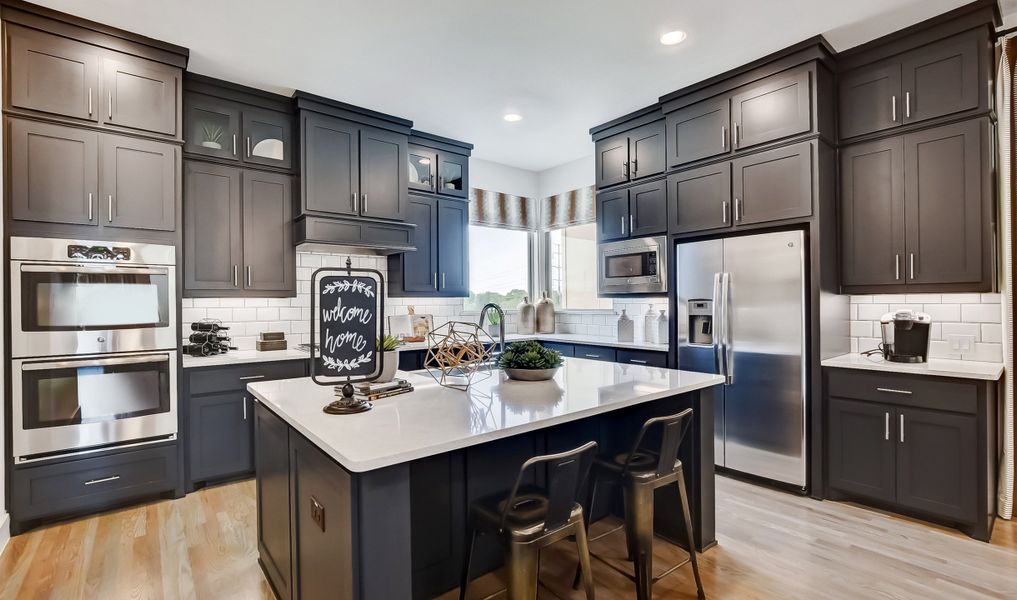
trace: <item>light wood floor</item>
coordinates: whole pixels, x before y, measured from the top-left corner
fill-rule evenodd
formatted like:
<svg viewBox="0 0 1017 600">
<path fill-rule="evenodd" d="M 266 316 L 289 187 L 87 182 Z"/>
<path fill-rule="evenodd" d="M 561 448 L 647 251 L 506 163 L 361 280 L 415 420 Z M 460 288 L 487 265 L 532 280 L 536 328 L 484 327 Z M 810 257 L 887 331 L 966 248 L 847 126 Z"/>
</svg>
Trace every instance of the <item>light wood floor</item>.
<svg viewBox="0 0 1017 600">
<path fill-rule="evenodd" d="M 992 545 L 972 540 L 956 532 L 847 504 L 814 501 L 718 477 L 718 546 L 699 558 L 709 599 L 936 599 L 1017 598 L 1017 523 L 998 521 Z M 162 501 L 42 528 L 14 538 L 0 559 L 0 599 L 142 599 L 155 598 L 264 599 L 273 598 L 256 562 L 254 485 L 248 481 L 203 490 L 178 500 Z M 583 594 L 568 589 L 576 557 L 568 541 L 544 552 L 541 598 L 583 598 Z M 599 600 L 632 599 L 635 593 L 629 581 L 599 561 L 594 561 Z M 687 566 L 654 586 L 655 598 L 680 599 L 696 597 Z M 611 560 L 620 555 L 623 544 L 620 532 L 593 544 L 593 551 Z M 496 573 L 471 584 L 469 598 L 479 598 L 500 588 L 500 574 Z M 658 572 L 679 554 L 662 542 L 656 549 Z"/>
</svg>

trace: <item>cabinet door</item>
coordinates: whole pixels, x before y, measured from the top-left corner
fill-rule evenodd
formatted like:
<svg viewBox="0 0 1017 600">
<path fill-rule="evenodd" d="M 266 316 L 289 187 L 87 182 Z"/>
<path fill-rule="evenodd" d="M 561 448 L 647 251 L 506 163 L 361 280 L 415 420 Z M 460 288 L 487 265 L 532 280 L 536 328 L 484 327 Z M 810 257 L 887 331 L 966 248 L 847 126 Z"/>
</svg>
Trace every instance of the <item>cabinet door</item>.
<svg viewBox="0 0 1017 600">
<path fill-rule="evenodd" d="M 846 147 L 841 150 L 841 196 L 840 200 L 841 252 L 841 273 L 843 285 L 874 285 L 899 284 L 904 282 L 904 155 L 903 138 L 900 136 Z"/>
<path fill-rule="evenodd" d="M 441 199 L 438 202 L 438 247 L 439 285 L 442 295 L 453 296 L 465 296 L 469 294 L 468 230 L 469 220 L 467 203 L 462 201 Z"/>
<path fill-rule="evenodd" d="M 191 397 L 189 401 L 190 427 L 189 432 L 191 481 L 212 480 L 254 470 L 252 438 L 253 426 L 250 401 L 244 392 L 225 393 Z"/>
<path fill-rule="evenodd" d="M 732 163 L 734 206 L 734 221 L 736 225 L 742 225 L 810 216 L 812 209 L 812 157 L 815 142 L 805 142 L 736 159 Z"/>
<path fill-rule="evenodd" d="M 288 600 L 291 596 L 291 549 L 290 520 L 279 516 L 290 515 L 289 426 L 258 403 L 255 410 L 255 434 L 256 488 L 258 512 L 257 532 L 259 559 L 281 600 Z"/>
<path fill-rule="evenodd" d="M 9 24 L 7 28 L 8 36 L 9 101 L 12 108 L 26 109 L 93 121 L 98 120 L 99 78 L 99 50 L 92 46 L 32 29 L 23 28 Z"/>
<path fill-rule="evenodd" d="M 104 58 L 103 90 L 105 103 L 102 121 L 109 124 L 168 135 L 177 135 L 179 108 L 181 69 L 126 55 L 116 54 Z"/>
<path fill-rule="evenodd" d="M 187 160 L 184 166 L 184 290 L 233 290 L 239 288 L 242 259 L 241 216 L 241 172 L 239 168 Z"/>
<path fill-rule="evenodd" d="M 180 158 L 179 147 L 173 144 L 115 135 L 103 134 L 100 138 L 100 171 L 101 175 L 100 212 L 105 218 L 100 218 L 103 228 L 149 229 L 153 230 L 174 231 L 176 227 L 176 210 L 180 192 L 178 183 Z"/>
<path fill-rule="evenodd" d="M 655 181 L 633 186 L 629 190 L 629 202 L 630 236 L 641 236 L 666 233 L 668 225 L 667 214 L 666 180 Z"/>
<path fill-rule="evenodd" d="M 668 176 L 667 187 L 671 233 L 686 233 L 731 227 L 731 163 L 726 162 L 693 169 Z"/>
<path fill-rule="evenodd" d="M 11 217 L 16 220 L 87 225 L 95 225 L 99 222 L 96 203 L 98 198 L 98 133 L 69 127 L 17 119 L 8 119 L 11 208 Z"/>
<path fill-rule="evenodd" d="M 982 141 L 987 126 L 984 119 L 967 121 L 910 134 L 904 137 L 905 173 L 905 202 L 907 269 L 907 283 L 973 283 L 982 281 L 984 261 L 991 260 L 991 251 L 983 229 L 990 216 L 991 207 L 983 196 L 988 191 L 983 189 L 983 176 L 988 166 L 983 166 Z"/>
<path fill-rule="evenodd" d="M 977 480 L 978 466 L 976 424 L 976 416 L 901 407 L 898 411 L 896 501 L 900 505 L 936 515 L 971 523 L 977 516 Z"/>
<path fill-rule="evenodd" d="M 731 98 L 731 116 L 735 128 L 733 145 L 735 149 L 741 149 L 809 131 L 811 127 L 810 76 L 807 70 L 770 77 L 759 83 L 749 85 Z"/>
<path fill-rule="evenodd" d="M 302 117 L 302 131 L 301 184 L 303 188 L 304 210 L 342 215 L 358 215 L 360 182 L 358 129 L 354 124 L 335 118 L 306 112 Z"/>
<path fill-rule="evenodd" d="M 730 102 L 728 97 L 720 97 L 699 102 L 668 114 L 666 118 L 668 150 L 668 166 L 673 167 L 729 152 Z"/>
<path fill-rule="evenodd" d="M 898 59 L 866 66 L 852 71 L 842 77 L 839 89 L 839 125 L 841 138 L 848 138 L 895 127 L 901 124 L 904 112 L 901 78 L 901 65 Z"/>
<path fill-rule="evenodd" d="M 466 198 L 469 192 L 468 169 L 469 157 L 453 153 L 438 152 L 438 177 L 439 184 L 436 190 L 439 194 L 462 198 Z"/>
<path fill-rule="evenodd" d="M 597 207 L 598 241 L 604 241 L 628 237 L 629 215 L 629 194 L 627 189 L 596 194 Z"/>
<path fill-rule="evenodd" d="M 408 148 L 407 161 L 408 185 L 410 189 L 435 193 L 437 180 L 436 173 L 438 162 L 437 152 L 431 149 L 410 144 Z M 411 219 L 409 213 L 406 219 Z"/>
<path fill-rule="evenodd" d="M 407 222 L 416 225 L 414 233 L 414 244 L 418 250 L 404 253 L 401 260 L 403 287 L 405 292 L 438 292 L 438 234 L 439 230 L 438 217 L 438 201 L 432 197 L 425 197 L 410 195 L 407 205 Z"/>
<path fill-rule="evenodd" d="M 292 166 L 292 119 L 289 114 L 268 110 L 263 110 L 250 108 L 243 111 L 244 163 L 272 166 L 287 169 Z"/>
<path fill-rule="evenodd" d="M 295 291 L 295 251 L 292 241 L 292 199 L 291 178 L 283 174 L 243 170 L 243 241 L 244 289 L 262 291 Z"/>
<path fill-rule="evenodd" d="M 665 124 L 663 120 L 645 125 L 632 130 L 628 134 L 631 162 L 630 167 L 630 179 L 636 179 L 654 175 L 664 172 L 666 161 Z"/>
<path fill-rule="evenodd" d="M 184 102 L 184 122 L 185 152 L 226 159 L 239 159 L 240 127 L 240 111 L 234 104 L 214 97 L 189 93 Z"/>
<path fill-rule="evenodd" d="M 880 404 L 861 402 L 831 397 L 828 402 L 828 469 L 829 485 L 837 490 L 869 498 L 890 502 L 895 499 L 895 413 L 892 407 Z"/>
<path fill-rule="evenodd" d="M 963 34 L 911 51 L 904 56 L 902 70 L 902 82 L 905 99 L 904 122 L 911 123 L 975 108 L 979 102 L 979 78 L 978 73 L 979 51 L 979 37 L 971 34 Z M 980 85 L 989 85 L 984 80 Z"/>
<path fill-rule="evenodd" d="M 405 214 L 408 175 L 405 168 L 408 143 L 406 136 L 384 130 L 366 127 L 360 129 L 361 209 L 360 214 L 365 216 L 403 221 Z"/>
<path fill-rule="evenodd" d="M 627 134 L 620 134 L 596 142 L 595 147 L 596 179 L 596 187 L 601 188 L 629 181 L 629 146 Z"/>
</svg>

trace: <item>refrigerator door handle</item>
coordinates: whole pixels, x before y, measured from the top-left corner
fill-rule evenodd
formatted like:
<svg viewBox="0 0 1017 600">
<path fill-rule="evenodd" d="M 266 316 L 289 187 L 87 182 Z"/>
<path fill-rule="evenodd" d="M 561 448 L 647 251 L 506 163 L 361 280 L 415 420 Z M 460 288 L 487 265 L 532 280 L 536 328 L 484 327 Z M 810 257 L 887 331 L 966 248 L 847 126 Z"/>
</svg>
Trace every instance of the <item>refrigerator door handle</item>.
<svg viewBox="0 0 1017 600">
<path fill-rule="evenodd" d="M 713 326 L 713 338 L 714 364 L 716 373 L 722 375 L 726 375 L 726 366 L 723 358 L 724 354 L 723 331 L 721 317 L 722 313 L 718 309 L 721 298 L 721 287 L 722 273 L 718 272 L 714 274 L 712 292 L 712 297 L 713 301 L 711 311 L 711 319 Z"/>
<path fill-rule="evenodd" d="M 724 374 L 726 378 L 726 384 L 731 385 L 734 381 L 734 367 L 731 326 L 731 277 L 730 273 L 724 272 L 721 278 L 722 317 L 723 335 L 722 339 L 724 359 Z"/>
</svg>

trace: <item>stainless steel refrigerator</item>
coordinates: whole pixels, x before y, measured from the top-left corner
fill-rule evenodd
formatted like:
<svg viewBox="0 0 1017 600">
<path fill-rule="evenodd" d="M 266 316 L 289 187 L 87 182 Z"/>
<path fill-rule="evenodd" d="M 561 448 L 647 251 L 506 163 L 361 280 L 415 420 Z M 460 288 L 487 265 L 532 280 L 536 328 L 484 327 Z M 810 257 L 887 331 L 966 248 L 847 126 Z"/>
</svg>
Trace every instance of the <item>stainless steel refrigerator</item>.
<svg viewBox="0 0 1017 600">
<path fill-rule="evenodd" d="M 727 381 L 717 394 L 715 437 L 716 465 L 804 488 L 806 483 L 806 386 L 805 256 L 804 233 L 797 230 L 677 244 L 677 318 L 678 368 L 724 375 Z"/>
</svg>

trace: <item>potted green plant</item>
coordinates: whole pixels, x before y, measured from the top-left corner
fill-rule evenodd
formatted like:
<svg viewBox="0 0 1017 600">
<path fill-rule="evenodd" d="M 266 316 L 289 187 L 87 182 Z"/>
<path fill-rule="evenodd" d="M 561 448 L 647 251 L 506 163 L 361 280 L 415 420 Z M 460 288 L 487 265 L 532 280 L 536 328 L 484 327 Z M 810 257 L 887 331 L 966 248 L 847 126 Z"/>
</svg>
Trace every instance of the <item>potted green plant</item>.
<svg viewBox="0 0 1017 600">
<path fill-rule="evenodd" d="M 203 138 L 200 144 L 201 146 L 218 150 L 222 149 L 221 141 L 223 133 L 223 128 L 218 126 L 202 125 L 202 132 Z"/>
<path fill-rule="evenodd" d="M 532 340 L 511 343 L 500 356 L 497 365 L 504 370 L 510 379 L 526 381 L 542 381 L 552 379 L 563 361 L 561 355 L 557 351 L 543 347 L 537 342 Z"/>
<path fill-rule="evenodd" d="M 500 323 L 500 317 L 497 311 L 489 311 L 487 314 L 487 319 L 488 323 L 486 327 L 487 333 L 496 339 L 499 337 L 500 331 L 499 325 Z"/>
<path fill-rule="evenodd" d="M 380 383 L 390 382 L 394 379 L 398 366 L 399 361 L 398 340 L 394 337 L 390 335 L 385 335 L 383 339 L 378 342 L 377 346 L 380 351 L 384 352 L 384 363 L 382 371 L 379 377 L 376 381 Z"/>
</svg>

